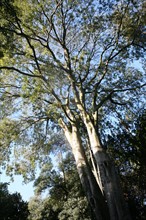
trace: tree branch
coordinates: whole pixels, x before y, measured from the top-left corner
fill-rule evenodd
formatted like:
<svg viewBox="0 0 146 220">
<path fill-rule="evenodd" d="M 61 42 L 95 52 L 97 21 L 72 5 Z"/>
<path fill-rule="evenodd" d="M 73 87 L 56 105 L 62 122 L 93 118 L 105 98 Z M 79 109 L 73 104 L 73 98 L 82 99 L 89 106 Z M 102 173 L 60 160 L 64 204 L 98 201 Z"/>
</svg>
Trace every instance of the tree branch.
<svg viewBox="0 0 146 220">
<path fill-rule="evenodd" d="M 16 67 L 5 66 L 1 66 L 0 69 L 1 71 L 3 69 L 15 71 L 21 74 L 26 76 L 40 78 L 44 78 L 40 75 L 35 75 L 24 72 L 19 69 L 15 68 Z"/>
<path fill-rule="evenodd" d="M 115 93 L 119 92 L 132 91 L 139 89 L 145 86 L 146 86 L 146 83 L 143 84 L 143 85 L 131 88 L 119 89 L 112 90 L 108 95 L 101 100 L 99 104 L 95 106 L 94 111 L 97 111 L 105 102 L 109 100 L 113 103 L 119 105 L 124 105 L 127 103 L 120 103 L 114 100 L 113 101 L 112 95 Z"/>
</svg>

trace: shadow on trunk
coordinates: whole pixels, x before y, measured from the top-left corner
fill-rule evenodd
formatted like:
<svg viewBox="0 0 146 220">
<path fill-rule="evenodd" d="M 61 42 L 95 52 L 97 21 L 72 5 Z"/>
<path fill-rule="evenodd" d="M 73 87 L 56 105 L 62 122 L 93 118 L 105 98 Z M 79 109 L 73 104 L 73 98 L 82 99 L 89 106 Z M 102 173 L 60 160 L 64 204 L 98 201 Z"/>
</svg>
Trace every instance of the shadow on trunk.
<svg viewBox="0 0 146 220">
<path fill-rule="evenodd" d="M 109 216 L 108 211 L 107 204 L 103 195 L 99 187 L 91 170 L 90 167 L 86 166 L 81 166 L 78 170 L 78 171 L 83 188 L 85 192 L 85 194 L 90 205 L 92 210 L 93 210 L 95 217 L 96 220 L 109 220 Z"/>
</svg>

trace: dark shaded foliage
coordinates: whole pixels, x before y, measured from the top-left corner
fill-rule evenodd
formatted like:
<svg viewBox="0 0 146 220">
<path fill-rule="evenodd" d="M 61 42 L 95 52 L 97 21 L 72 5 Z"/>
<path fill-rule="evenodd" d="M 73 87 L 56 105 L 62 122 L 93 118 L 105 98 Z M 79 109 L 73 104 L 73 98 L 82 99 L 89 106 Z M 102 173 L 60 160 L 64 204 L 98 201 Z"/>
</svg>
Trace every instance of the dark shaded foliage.
<svg viewBox="0 0 146 220">
<path fill-rule="evenodd" d="M 115 162 L 119 171 L 121 177 L 121 181 L 123 188 L 125 199 L 127 200 L 128 204 L 131 214 L 133 220 L 144 220 L 146 215 L 146 205 L 144 203 L 146 196 L 146 112 L 144 109 L 137 119 L 133 124 L 133 129 L 129 132 L 125 130 L 119 130 L 119 133 L 114 137 L 110 138 L 108 151 L 111 153 L 111 157 L 113 157 L 113 153 L 116 159 Z"/>
<path fill-rule="evenodd" d="M 28 205 L 26 201 L 25 203 L 22 199 L 21 195 L 18 193 L 16 193 L 10 194 L 8 190 L 8 184 L 6 183 L 0 183 L 0 219 L 3 220 L 9 220 L 7 219 L 14 220 L 26 220 L 28 216 L 29 212 L 28 209 Z"/>
</svg>

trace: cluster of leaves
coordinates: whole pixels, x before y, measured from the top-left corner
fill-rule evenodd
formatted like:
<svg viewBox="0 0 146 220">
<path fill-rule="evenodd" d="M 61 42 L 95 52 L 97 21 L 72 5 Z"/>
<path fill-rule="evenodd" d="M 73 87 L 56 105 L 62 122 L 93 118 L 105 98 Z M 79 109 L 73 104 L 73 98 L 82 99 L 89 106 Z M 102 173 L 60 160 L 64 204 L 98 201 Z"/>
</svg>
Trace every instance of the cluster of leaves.
<svg viewBox="0 0 146 220">
<path fill-rule="evenodd" d="M 16 220 L 26 220 L 29 214 L 28 208 L 28 204 L 22 200 L 21 195 L 18 193 L 16 193 L 10 194 L 8 190 L 8 184 L 6 183 L 0 183 L 0 219 L 3 220 L 9 220 L 7 219 Z"/>
</svg>

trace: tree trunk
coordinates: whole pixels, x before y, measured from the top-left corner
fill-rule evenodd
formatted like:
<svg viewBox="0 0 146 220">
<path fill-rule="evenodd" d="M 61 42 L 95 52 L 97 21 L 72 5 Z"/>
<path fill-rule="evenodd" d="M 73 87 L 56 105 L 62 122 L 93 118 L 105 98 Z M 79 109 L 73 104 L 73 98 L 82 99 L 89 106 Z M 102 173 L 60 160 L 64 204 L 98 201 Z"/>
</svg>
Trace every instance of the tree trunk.
<svg viewBox="0 0 146 220">
<path fill-rule="evenodd" d="M 73 124 L 72 123 L 72 128 L 70 131 L 64 123 L 62 126 L 66 137 L 72 149 L 73 154 L 75 159 L 77 168 L 82 186 L 84 190 L 88 201 L 94 214 L 96 220 L 109 220 L 109 217 L 107 205 L 99 187 L 96 181 L 91 169 L 89 165 L 82 146 L 80 137 L 79 132 L 77 128 L 78 127 Z"/>
<path fill-rule="evenodd" d="M 119 181 L 114 165 L 107 154 L 101 146 L 100 143 L 99 139 L 97 135 L 96 130 L 92 122 L 88 116 L 84 118 L 84 122 L 86 126 L 89 138 L 90 144 L 96 163 L 97 171 L 99 180 L 98 180 L 102 185 L 103 186 L 99 185 L 104 194 L 106 198 L 109 210 L 111 220 L 129 220 L 131 219 L 127 209 L 126 204 L 123 197 L 122 192 Z"/>
</svg>

